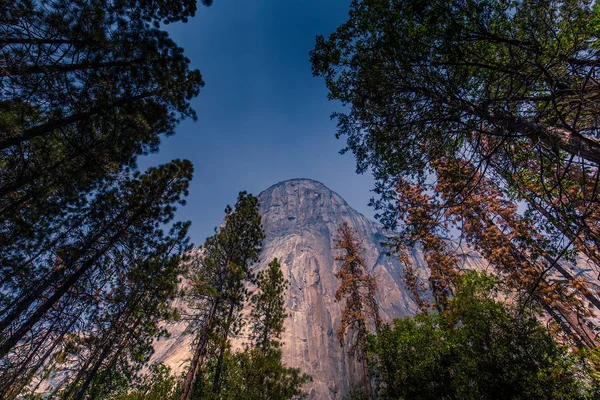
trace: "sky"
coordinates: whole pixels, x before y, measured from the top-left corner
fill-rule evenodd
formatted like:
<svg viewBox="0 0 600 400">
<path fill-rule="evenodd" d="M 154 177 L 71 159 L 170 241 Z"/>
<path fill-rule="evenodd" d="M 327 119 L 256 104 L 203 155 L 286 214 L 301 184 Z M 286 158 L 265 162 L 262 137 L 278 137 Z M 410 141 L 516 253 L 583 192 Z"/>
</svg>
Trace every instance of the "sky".
<svg viewBox="0 0 600 400">
<path fill-rule="evenodd" d="M 177 219 L 193 221 L 189 236 L 195 244 L 201 244 L 221 222 L 225 205 L 234 203 L 238 192 L 244 190 L 257 195 L 270 186 L 284 180 L 295 178 L 310 178 L 321 182 L 340 195 L 353 207 L 368 217 L 372 217 L 373 211 L 367 205 L 372 195 L 373 179 L 368 175 L 356 175 L 353 154 L 339 154 L 345 143 L 344 139 L 335 139 L 336 126 L 329 116 L 333 111 L 340 110 L 341 104 L 327 101 L 327 91 L 323 79 L 312 77 L 308 53 L 314 46 L 316 35 L 330 33 L 347 19 L 350 0 L 317 0 L 295 1 L 267 0 L 215 0 L 211 7 L 199 6 L 196 16 L 187 22 L 168 25 L 167 30 L 178 45 L 184 48 L 193 68 L 199 68 L 206 84 L 192 104 L 198 114 L 198 121 L 185 120 L 178 128 L 175 136 L 164 139 L 159 153 L 145 157 L 138 162 L 142 168 L 167 162 L 175 158 L 186 158 L 193 162 L 195 171 L 186 206 L 178 210 Z"/>
</svg>

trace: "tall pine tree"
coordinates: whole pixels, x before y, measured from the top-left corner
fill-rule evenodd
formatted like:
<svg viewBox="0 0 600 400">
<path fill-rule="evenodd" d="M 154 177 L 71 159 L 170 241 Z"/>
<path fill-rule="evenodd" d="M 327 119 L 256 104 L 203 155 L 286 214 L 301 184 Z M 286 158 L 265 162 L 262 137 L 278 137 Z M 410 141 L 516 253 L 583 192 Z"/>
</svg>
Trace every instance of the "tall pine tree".
<svg viewBox="0 0 600 400">
<path fill-rule="evenodd" d="M 378 330 L 381 323 L 376 298 L 377 285 L 375 279 L 368 271 L 367 266 L 362 255 L 364 249 L 355 229 L 345 222 L 338 229 L 339 236 L 335 241 L 335 248 L 341 250 L 341 254 L 334 259 L 342 264 L 335 275 L 340 281 L 340 285 L 335 294 L 335 301 L 345 301 L 345 306 L 341 316 L 341 324 L 337 332 L 337 336 L 342 347 L 348 344 L 348 353 L 362 363 L 363 387 L 367 394 L 371 394 L 372 390 L 367 363 L 366 354 L 367 334 L 374 329 Z"/>
<path fill-rule="evenodd" d="M 290 283 L 284 278 L 278 260 L 274 259 L 268 264 L 267 268 L 259 273 L 256 285 L 256 292 L 252 295 L 250 302 L 252 309 L 250 316 L 250 336 L 251 342 L 241 352 L 227 352 L 225 359 L 226 368 L 224 372 L 222 387 L 215 398 L 223 399 L 272 400 L 287 400 L 301 398 L 306 394 L 302 391 L 303 384 L 310 380 L 309 376 L 301 373 L 299 369 L 284 367 L 282 360 L 282 352 L 280 339 L 284 329 L 284 322 L 287 316 L 285 309 L 285 293 Z"/>
<path fill-rule="evenodd" d="M 37 370 L 42 370 L 79 336 L 90 339 L 96 334 L 103 335 L 115 332 L 101 341 L 112 344 L 104 349 L 112 355 L 114 350 L 123 355 L 124 348 L 119 352 L 117 343 L 138 345 L 143 342 L 146 333 L 127 339 L 123 337 L 140 328 L 153 330 L 148 321 L 158 322 L 166 303 L 175 292 L 181 251 L 185 250 L 187 224 L 175 223 L 170 235 L 165 235 L 160 227 L 173 219 L 177 203 L 183 203 L 192 173 L 191 162 L 178 160 L 169 164 L 148 170 L 145 174 L 136 173 L 123 177 L 119 183 L 108 186 L 92 200 L 86 213 L 89 217 L 77 228 L 78 240 L 56 250 L 56 258 L 46 274 L 31 279 L 27 286 L 14 296 L 3 314 L 0 347 L 1 386 L 6 390 L 22 387 Z M 128 329 L 116 329 L 121 324 L 129 325 Z M 141 319 L 137 325 L 132 322 L 138 315 Z M 156 329 L 148 338 L 158 335 Z M 135 309 L 141 306 L 147 307 L 143 311 Z M 110 323 L 116 318 L 122 322 Z"/>
<path fill-rule="evenodd" d="M 285 311 L 285 292 L 289 286 L 289 282 L 284 278 L 277 257 L 268 264 L 267 268 L 259 273 L 257 283 L 257 293 L 253 294 L 251 298 L 251 303 L 253 307 L 251 315 L 251 326 L 250 337 L 253 342 L 253 346 L 259 350 L 265 355 L 269 349 L 277 349 L 281 345 L 279 340 L 284 329 L 284 321 L 288 315 Z"/>
<path fill-rule="evenodd" d="M 160 27 L 161 23 L 185 21 L 196 13 L 196 0 L 151 2 L 137 0 L 113 2 L 94 0 L 0 1 L 0 186 L 0 392 L 13 399 L 62 369 L 74 372 L 65 379 L 62 393 L 78 399 L 113 386 L 114 376 L 132 374 L 151 350 L 150 342 L 162 333 L 156 323 L 170 314 L 167 304 L 176 287 L 180 255 L 186 248 L 187 224 L 175 223 L 168 235 L 160 227 L 171 223 L 177 203 L 183 204 L 192 171 L 191 162 L 178 160 L 143 173 L 137 172 L 136 157 L 157 151 L 161 138 L 173 134 L 178 123 L 185 118 L 196 118 L 190 102 L 203 84 L 199 71 L 191 69 L 183 52 Z"/>
<path fill-rule="evenodd" d="M 264 235 L 256 197 L 241 191 L 234 209 L 227 205 L 225 218 L 221 229 L 204 243 L 196 262 L 191 267 L 191 307 L 197 311 L 191 317 L 198 331 L 195 342 L 192 360 L 188 369 L 180 400 L 190 400 L 194 397 L 211 338 L 215 347 L 215 367 L 211 391 L 218 393 L 225 354 L 228 346 L 230 335 L 239 331 L 241 327 L 240 313 L 248 295 L 245 283 L 253 280 L 252 264 L 258 260 Z"/>
</svg>

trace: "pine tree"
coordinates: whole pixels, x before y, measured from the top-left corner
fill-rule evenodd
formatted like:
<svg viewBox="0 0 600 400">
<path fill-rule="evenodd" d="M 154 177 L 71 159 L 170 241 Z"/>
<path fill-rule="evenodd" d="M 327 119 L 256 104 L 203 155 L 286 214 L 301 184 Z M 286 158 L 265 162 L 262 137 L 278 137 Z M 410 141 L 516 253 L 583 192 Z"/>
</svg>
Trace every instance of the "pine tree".
<svg viewBox="0 0 600 400">
<path fill-rule="evenodd" d="M 176 290 L 180 254 L 186 247 L 187 224 L 176 223 L 168 236 L 163 233 L 160 225 L 170 222 L 174 216 L 175 204 L 182 203 L 192 174 L 190 162 L 178 160 L 160 167 L 149 169 L 145 174 L 135 173 L 106 188 L 91 202 L 88 217 L 80 227 L 80 240 L 58 250 L 59 265 L 50 269 L 48 273 L 32 280 L 6 311 L 2 323 L 4 329 L 1 344 L 2 355 L 0 384 L 7 391 L 15 392 L 14 388 L 23 387 L 35 372 L 52 366 L 47 363 L 60 362 L 59 354 L 81 337 L 93 341 L 95 331 L 100 335 L 105 356 L 96 360 L 97 367 L 86 371 L 86 376 L 92 379 L 106 362 L 109 353 L 117 361 L 126 359 L 127 347 L 146 346 L 158 333 L 155 325 L 165 312 L 167 303 Z M 67 369 L 74 368 L 67 364 Z"/>
<path fill-rule="evenodd" d="M 259 273 L 257 284 L 257 293 L 253 294 L 251 298 L 251 303 L 253 307 L 251 315 L 251 328 L 250 337 L 253 343 L 253 347 L 259 350 L 265 355 L 270 348 L 276 349 L 280 347 L 279 340 L 284 329 L 284 321 L 288 315 L 285 311 L 285 292 L 289 286 L 289 282 L 284 278 L 277 257 L 268 264 L 267 268 Z"/>
<path fill-rule="evenodd" d="M 600 311 L 600 297 L 593 281 L 571 266 L 581 254 L 589 260 L 593 276 L 600 268 L 600 194 L 598 190 L 600 154 L 598 119 L 598 65 L 598 4 L 587 1 L 428 1 L 365 0 L 352 2 L 350 18 L 328 38 L 319 37 L 311 58 L 314 73 L 324 77 L 332 98 L 349 104 L 347 112 L 338 114 L 339 136 L 346 135 L 348 147 L 356 156 L 358 171 L 372 170 L 377 181 L 375 190 L 381 198 L 374 201 L 381 221 L 388 229 L 400 232 L 393 245 L 405 264 L 405 277 L 422 312 L 433 306 L 443 310 L 452 294 L 464 247 L 455 246 L 445 238 L 468 244 L 483 253 L 499 275 L 509 279 L 520 296 L 538 302 L 578 345 L 596 346 L 590 308 Z M 423 246 L 430 273 L 429 288 L 410 264 L 407 248 L 417 243 Z"/>
<path fill-rule="evenodd" d="M 248 294 L 245 284 L 253 279 L 252 264 L 257 261 L 264 236 L 256 197 L 241 191 L 234 209 L 227 205 L 225 219 L 221 229 L 204 243 L 196 264 L 191 266 L 191 307 L 197 310 L 197 314 L 190 316 L 200 330 L 195 341 L 193 356 L 184 382 L 181 400 L 189 400 L 193 398 L 205 360 L 210 339 L 216 348 L 215 353 L 216 362 L 211 391 L 218 393 L 225 354 L 228 346 L 230 335 L 239 331 L 241 327 L 240 313 Z"/>
<path fill-rule="evenodd" d="M 225 362 L 227 366 L 223 380 L 223 386 L 217 398 L 221 400 L 291 400 L 306 398 L 306 394 L 301 387 L 310 380 L 309 376 L 302 373 L 299 369 L 285 367 L 282 363 L 282 349 L 271 348 L 264 353 L 259 349 L 250 347 L 235 353 L 226 352 Z"/>
<path fill-rule="evenodd" d="M 374 278 L 368 271 L 362 254 L 364 250 L 356 232 L 348 223 L 344 223 L 338 229 L 339 236 L 335 241 L 335 248 L 342 251 L 342 254 L 335 257 L 336 261 L 341 262 L 340 268 L 335 275 L 341 282 L 335 294 L 335 301 L 345 300 L 345 306 L 341 316 L 341 324 L 337 331 L 337 335 L 342 348 L 349 342 L 348 353 L 360 362 L 363 370 L 364 389 L 369 396 L 372 392 L 366 356 L 367 335 L 374 327 L 377 331 L 381 323 L 376 298 L 377 285 Z"/>
<path fill-rule="evenodd" d="M 197 116 L 189 103 L 203 84 L 200 72 L 192 69 L 182 50 L 159 27 L 160 23 L 184 21 L 196 12 L 196 1 L 133 1 L 107 2 L 95 0 L 0 1 L 0 159 L 0 391 L 11 400 L 61 370 L 74 371 L 65 381 L 74 390 L 68 395 L 80 398 L 112 387 L 117 375 L 132 375 L 151 349 L 150 342 L 163 333 L 156 324 L 171 313 L 166 305 L 175 290 L 181 252 L 185 251 L 187 224 L 175 223 L 170 234 L 165 234 L 159 227 L 172 222 L 176 204 L 183 204 L 192 171 L 190 162 L 178 160 L 143 173 L 136 172 L 136 157 L 157 151 L 161 138 L 173 134 L 180 120 Z"/>
<path fill-rule="evenodd" d="M 76 240 L 75 230 L 81 225 L 89 198 L 136 167 L 137 156 L 157 151 L 161 137 L 173 134 L 176 125 L 184 118 L 196 118 L 189 102 L 203 84 L 199 71 L 189 69 L 189 60 L 165 32 L 150 26 L 155 17 L 176 22 L 193 14 L 196 4 L 169 2 L 121 2 L 115 4 L 92 0 L 34 2 L 27 0 L 1 3 L 0 51 L 4 62 L 0 76 L 0 247 L 0 304 L 9 301 L 4 294 L 17 292 L 29 282 L 27 277 L 43 275 L 46 271 L 39 267 L 58 248 Z"/>
<path fill-rule="evenodd" d="M 250 317 L 250 342 L 243 351 L 235 352 L 227 351 L 225 355 L 225 368 L 222 385 L 216 398 L 222 399 L 273 400 L 289 400 L 303 397 L 302 385 L 310 379 L 306 374 L 302 374 L 299 369 L 285 367 L 282 362 L 282 352 L 279 340 L 284 329 L 284 323 L 286 316 L 284 298 L 288 282 L 283 276 L 279 262 L 276 258 L 268 264 L 267 268 L 259 273 L 256 282 L 256 292 L 251 296 L 250 303 L 253 307 Z"/>
</svg>

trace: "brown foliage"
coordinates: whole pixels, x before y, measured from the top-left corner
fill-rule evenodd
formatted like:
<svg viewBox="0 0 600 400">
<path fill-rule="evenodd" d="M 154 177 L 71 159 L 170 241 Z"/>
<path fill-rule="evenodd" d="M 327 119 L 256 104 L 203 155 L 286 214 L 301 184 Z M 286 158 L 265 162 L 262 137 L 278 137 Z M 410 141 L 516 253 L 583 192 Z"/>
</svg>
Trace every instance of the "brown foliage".
<svg viewBox="0 0 600 400">
<path fill-rule="evenodd" d="M 336 256 L 335 260 L 341 262 L 340 270 L 335 275 L 341 282 L 335 294 L 336 301 L 346 300 L 346 304 L 341 316 L 341 325 L 338 330 L 337 335 L 341 346 L 345 346 L 346 338 L 346 331 L 350 328 L 354 329 L 356 334 L 355 340 L 350 347 L 351 354 L 364 345 L 369 326 L 379 327 L 380 321 L 377 303 L 375 298 L 377 287 L 374 277 L 367 271 L 367 267 L 362 255 L 364 249 L 359 238 L 356 237 L 357 231 L 345 223 L 338 228 L 339 237 L 335 241 L 335 248 L 344 251 L 342 255 Z"/>
<path fill-rule="evenodd" d="M 463 243 L 479 252 L 506 284 L 516 299 L 522 302 L 535 301 L 578 343 L 593 346 L 596 341 L 585 323 L 592 315 L 587 306 L 586 300 L 594 299 L 589 285 L 582 276 L 574 277 L 565 266 L 561 265 L 561 259 L 571 243 L 580 241 L 580 235 L 574 235 L 572 242 L 557 250 L 546 235 L 539 231 L 537 221 L 520 215 L 517 203 L 506 196 L 497 184 L 490 179 L 468 160 L 443 155 L 431 163 L 437 180 L 426 189 L 418 183 L 411 184 L 406 180 L 400 178 L 397 188 L 397 212 L 406 224 L 406 228 L 395 242 L 395 249 L 405 265 L 405 280 L 422 311 L 426 311 L 427 305 L 423 298 L 423 283 L 415 273 L 407 255 L 408 245 L 421 243 L 430 272 L 429 286 L 437 308 L 443 310 L 451 293 L 454 279 L 458 273 L 458 252 L 464 247 Z M 460 232 L 461 245 L 456 249 L 450 249 L 451 242 L 442 240 L 442 236 L 449 237 L 452 230 Z"/>
</svg>

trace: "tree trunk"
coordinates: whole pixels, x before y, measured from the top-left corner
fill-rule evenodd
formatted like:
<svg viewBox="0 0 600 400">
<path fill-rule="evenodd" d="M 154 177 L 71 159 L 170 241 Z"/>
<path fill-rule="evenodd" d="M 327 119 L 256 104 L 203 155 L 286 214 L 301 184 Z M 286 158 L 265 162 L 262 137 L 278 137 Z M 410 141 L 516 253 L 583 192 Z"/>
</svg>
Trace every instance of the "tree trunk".
<svg viewBox="0 0 600 400">
<path fill-rule="evenodd" d="M 31 316 L 0 346 L 0 359 L 4 358 L 11 350 L 54 305 L 66 294 L 69 289 L 73 287 L 84 274 L 90 270 L 101 257 L 125 234 L 125 228 L 119 231 L 95 256 L 86 262 L 63 283 L 45 302 L 41 304 Z"/>
<path fill-rule="evenodd" d="M 216 297 L 213 303 L 208 317 L 205 323 L 205 326 L 194 351 L 194 355 L 189 367 L 184 383 L 180 400 L 191 400 L 194 393 L 199 371 L 203 364 L 207 344 L 210 332 L 211 332 L 213 320 L 220 301 L 220 297 Z"/>
<path fill-rule="evenodd" d="M 525 201 L 545 218 L 547 222 L 552 224 L 571 241 L 576 244 L 580 244 L 584 248 L 586 247 L 584 242 L 574 232 L 569 222 L 564 219 L 569 217 L 558 213 L 559 221 L 548 212 L 540 203 L 539 197 L 535 194 L 532 195 L 525 192 L 520 184 L 514 180 L 511 172 L 505 168 L 501 168 L 497 161 L 489 160 L 491 166 L 506 182 L 510 187 L 514 188 Z M 600 244 L 600 237 L 593 232 L 587 224 L 575 220 L 577 228 L 587 235 L 593 242 Z M 589 251 L 583 251 L 584 254 L 598 266 L 600 266 L 600 255 Z M 594 302 L 592 303 L 600 309 L 600 306 Z"/>
<path fill-rule="evenodd" d="M 78 252 L 77 256 L 65 262 L 70 267 L 53 271 L 47 279 L 43 280 L 33 289 L 31 289 L 29 294 L 17 304 L 12 312 L 0 322 L 0 333 L 4 332 L 7 327 L 32 305 L 34 301 L 42 296 L 52 285 L 56 284 L 63 273 L 65 269 L 72 269 L 76 262 L 80 260 L 83 255 L 110 229 L 114 222 L 119 222 L 125 212 L 122 212 L 109 223 L 104 225 L 101 231 L 93 236 Z M 141 214 L 141 209 L 131 218 L 111 240 L 109 246 L 104 246 L 106 247 L 94 256 L 96 260 L 104 254 L 124 233 L 128 227 L 132 225 Z M 4 357 L 0 352 L 0 360 Z M 80 268 L 76 273 L 83 269 Z"/>
<path fill-rule="evenodd" d="M 85 381 L 82 384 L 74 400 L 82 400 L 92 381 L 95 377 L 103 362 L 113 349 L 114 344 L 122 333 L 125 323 L 118 330 L 118 331 L 114 333 L 113 338 L 105 345 L 103 350 L 92 368 L 87 374 Z M 115 359 L 115 363 L 129 338 L 137 328 L 143 317 L 143 313 L 135 321 L 124 341 L 115 353 L 113 359 Z M 132 313 L 129 314 L 125 321 Z"/>
<path fill-rule="evenodd" d="M 15 386 L 14 386 L 20 376 L 24 374 L 35 356 L 52 332 L 55 324 L 54 322 L 48 329 L 46 333 L 42 339 L 30 350 L 30 354 L 27 356 L 25 360 L 21 362 L 20 368 L 12 373 L 12 377 L 8 378 L 8 374 L 5 374 L 1 379 L 7 379 L 7 381 L 2 383 L 0 387 L 0 392 L 5 393 L 6 399 L 14 398 L 20 391 L 21 389 L 17 390 Z M 24 378 L 23 381 L 22 386 L 26 386 L 28 378 Z"/>
<path fill-rule="evenodd" d="M 81 311 L 72 318 L 67 327 L 63 329 L 58 338 L 54 339 L 52 346 L 46 352 L 40 359 L 37 363 L 29 372 L 27 378 L 23 379 L 18 389 L 13 390 L 12 392 L 8 394 L 6 400 L 14 400 L 27 385 L 30 382 L 28 382 L 35 374 L 44 364 L 49 357 L 53 354 L 54 350 L 62 341 L 65 335 L 70 332 L 71 329 L 75 324 L 88 306 L 85 306 Z M 105 283 L 101 286 L 103 286 L 107 283 Z M 43 380 L 39 381 L 42 382 Z"/>
<path fill-rule="evenodd" d="M 471 105 L 467 107 L 472 113 L 494 125 L 501 126 L 516 134 L 520 133 L 530 138 L 533 143 L 542 142 L 547 148 L 557 148 L 568 153 L 582 158 L 600 166 L 600 140 L 580 133 L 562 128 L 547 126 L 529 119 L 502 112 L 496 110 L 492 111 L 479 106 Z M 463 105 L 459 100 L 457 104 Z M 449 103 L 455 103 L 451 99 Z"/>
<path fill-rule="evenodd" d="M 228 314 L 228 317 L 223 339 L 219 353 L 219 356 L 214 378 L 213 385 L 212 389 L 213 393 L 217 393 L 219 389 L 222 370 L 223 359 L 226 348 L 228 338 L 230 329 L 232 322 L 235 305 L 232 301 Z"/>
</svg>

